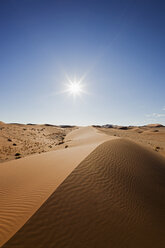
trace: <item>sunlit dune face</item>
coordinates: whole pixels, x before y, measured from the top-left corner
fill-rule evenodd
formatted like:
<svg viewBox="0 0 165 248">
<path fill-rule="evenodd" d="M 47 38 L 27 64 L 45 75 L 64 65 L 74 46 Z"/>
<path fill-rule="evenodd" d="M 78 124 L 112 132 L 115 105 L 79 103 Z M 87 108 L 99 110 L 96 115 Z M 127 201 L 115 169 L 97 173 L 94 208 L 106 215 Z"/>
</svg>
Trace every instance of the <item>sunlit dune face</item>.
<svg viewBox="0 0 165 248">
<path fill-rule="evenodd" d="M 83 89 L 83 87 L 81 83 L 79 82 L 70 82 L 67 86 L 67 90 L 70 94 L 75 95 L 73 96 L 80 95 L 83 91 L 82 87 Z"/>
</svg>

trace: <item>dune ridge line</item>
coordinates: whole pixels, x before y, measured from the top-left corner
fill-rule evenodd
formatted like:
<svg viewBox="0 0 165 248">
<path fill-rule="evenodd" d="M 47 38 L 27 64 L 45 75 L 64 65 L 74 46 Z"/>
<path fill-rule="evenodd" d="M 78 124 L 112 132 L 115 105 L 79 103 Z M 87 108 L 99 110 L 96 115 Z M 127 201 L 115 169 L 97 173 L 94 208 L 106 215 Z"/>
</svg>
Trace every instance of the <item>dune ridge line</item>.
<svg viewBox="0 0 165 248">
<path fill-rule="evenodd" d="M 27 157 L 17 160 L 4 163 L 0 165 L 0 220 L 1 218 L 0 227 L 0 245 L 2 245 L 16 233 L 45 201 L 63 181 L 82 160 L 101 143 L 110 138 L 107 135 L 100 133 L 95 129 L 91 127 L 81 127 L 71 132 L 66 136 L 65 141 L 68 146 L 68 148 Z"/>
<path fill-rule="evenodd" d="M 60 248 L 67 247 L 77 248 L 78 247 L 102 248 L 113 247 L 117 248 L 128 247 L 143 248 L 154 247 L 161 248 L 165 247 L 165 220 L 164 216 L 165 202 L 165 159 L 161 156 L 133 142 L 123 139 L 115 139 L 101 144 L 82 161 L 63 182 L 57 189 L 26 223 L 2 248 L 15 247 L 16 248 L 39 247 L 56 247 Z"/>
</svg>

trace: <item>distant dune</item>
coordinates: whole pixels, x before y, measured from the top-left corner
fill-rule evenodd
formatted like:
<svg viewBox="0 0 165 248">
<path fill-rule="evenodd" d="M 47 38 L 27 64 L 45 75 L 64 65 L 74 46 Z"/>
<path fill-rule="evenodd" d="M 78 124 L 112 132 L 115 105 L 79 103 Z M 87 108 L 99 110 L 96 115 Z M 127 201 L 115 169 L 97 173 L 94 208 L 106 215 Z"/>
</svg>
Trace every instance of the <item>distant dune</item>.
<svg viewBox="0 0 165 248">
<path fill-rule="evenodd" d="M 163 125 L 159 124 L 151 124 L 144 126 L 139 126 L 135 127 L 135 126 L 122 127 L 109 125 L 108 124 L 101 127 L 97 127 L 98 130 L 103 132 L 108 135 L 111 136 L 126 138 L 133 141 L 148 147 L 164 156 L 165 156 L 165 128 Z"/>
<path fill-rule="evenodd" d="M 38 248 L 42 247 L 71 248 L 105 248 L 109 247 L 118 248 L 165 248 L 165 159 L 157 153 L 147 149 L 131 141 L 120 138 L 106 142 L 97 147 L 94 151 L 81 162 L 41 207 L 29 220 L 2 248 Z"/>
<path fill-rule="evenodd" d="M 65 125 L 60 125 L 60 126 L 49 124 L 45 124 L 41 125 L 37 124 L 32 124 L 30 123 L 26 125 L 25 124 L 13 123 L 7 124 L 0 121 L 0 163 L 25 157 L 35 154 L 39 154 L 63 148 L 67 145 L 64 141 L 67 134 L 73 130 L 77 129 L 77 126 Z M 165 127 L 160 124 L 149 124 L 145 126 L 133 127 L 135 126 L 120 126 L 109 124 L 101 126 L 94 126 L 100 131 L 102 131 L 111 136 L 124 137 L 140 143 L 147 146 L 165 156 Z"/>
<path fill-rule="evenodd" d="M 164 125 L 160 124 L 156 123 L 158 124 L 149 124 L 146 126 L 151 127 L 164 127 L 162 126 Z"/>
</svg>

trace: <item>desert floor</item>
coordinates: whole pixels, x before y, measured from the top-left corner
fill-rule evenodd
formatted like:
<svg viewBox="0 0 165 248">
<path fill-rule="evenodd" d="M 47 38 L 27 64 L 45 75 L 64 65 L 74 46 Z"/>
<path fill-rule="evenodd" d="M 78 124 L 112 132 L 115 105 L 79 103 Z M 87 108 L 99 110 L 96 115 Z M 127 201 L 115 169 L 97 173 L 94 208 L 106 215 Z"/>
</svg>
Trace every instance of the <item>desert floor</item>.
<svg viewBox="0 0 165 248">
<path fill-rule="evenodd" d="M 159 125 L 147 125 L 149 126 L 137 127 L 126 127 L 106 128 L 99 128 L 99 130 L 104 132 L 104 133 L 108 135 L 113 136 L 124 138 L 126 138 L 140 144 L 150 148 L 155 151 L 164 156 L 165 156 L 165 127 L 159 127 Z"/>
<path fill-rule="evenodd" d="M 163 137 L 165 128 L 149 126 L 141 128 L 131 128 L 127 130 L 116 128 L 106 128 L 80 127 L 69 130 L 62 140 L 62 146 L 58 149 L 40 154 L 36 154 L 19 159 L 1 163 L 0 168 L 0 245 L 4 248 L 46 248 L 66 248 L 98 248 L 102 247 L 131 248 L 146 248 L 150 247 L 165 248 L 165 165 Z"/>
<path fill-rule="evenodd" d="M 0 162 L 3 162 L 24 157 L 30 155 L 34 154 L 38 154 L 49 151 L 55 150 L 63 147 L 63 141 L 67 133 L 68 133 L 75 128 L 70 127 L 64 128 L 47 124 L 43 125 L 38 125 L 30 124 L 26 125 L 22 124 L 6 124 L 0 121 Z"/>
</svg>

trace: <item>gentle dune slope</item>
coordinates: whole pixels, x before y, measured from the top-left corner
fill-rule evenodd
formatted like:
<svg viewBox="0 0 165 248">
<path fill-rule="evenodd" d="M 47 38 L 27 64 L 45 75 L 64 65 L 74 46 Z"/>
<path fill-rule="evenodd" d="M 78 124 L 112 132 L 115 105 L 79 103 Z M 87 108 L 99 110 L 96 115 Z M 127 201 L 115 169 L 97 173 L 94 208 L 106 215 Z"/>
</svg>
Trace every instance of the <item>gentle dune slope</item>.
<svg viewBox="0 0 165 248">
<path fill-rule="evenodd" d="M 118 139 L 105 142 L 98 147 L 84 160 L 74 170 L 57 189 L 51 196 L 31 218 L 2 248 L 29 248 L 37 247 L 78 248 L 105 248 L 109 247 L 126 248 L 146 248 L 150 247 L 165 248 L 165 217 L 164 213 L 165 207 L 165 162 L 164 158 L 155 153 L 144 148 L 130 141 L 122 139 Z"/>
<path fill-rule="evenodd" d="M 54 191 L 84 158 L 88 155 L 101 143 L 110 138 L 111 137 L 99 132 L 95 129 L 91 127 L 83 127 L 85 128 L 80 128 L 70 133 L 69 138 L 66 135 L 66 143 L 68 144 L 68 148 L 23 158 L 19 160 L 15 160 L 1 164 L 0 169 L 0 246 L 2 245 L 18 231 L 43 203 Z"/>
</svg>

